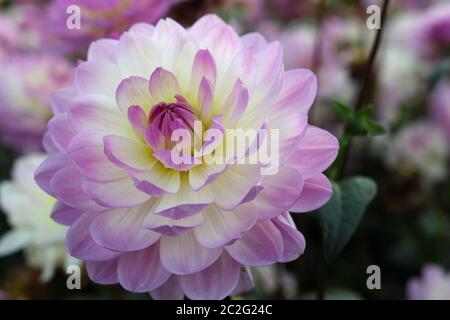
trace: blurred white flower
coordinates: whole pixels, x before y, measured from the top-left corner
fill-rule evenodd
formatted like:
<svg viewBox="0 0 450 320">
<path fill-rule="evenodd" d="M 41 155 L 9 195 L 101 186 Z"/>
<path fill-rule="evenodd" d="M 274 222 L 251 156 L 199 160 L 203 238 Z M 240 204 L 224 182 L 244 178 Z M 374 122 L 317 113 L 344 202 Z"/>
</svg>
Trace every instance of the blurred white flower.
<svg viewBox="0 0 450 320">
<path fill-rule="evenodd" d="M 255 282 L 256 286 L 263 290 L 265 294 L 269 295 L 274 294 L 279 290 L 283 295 L 286 299 L 291 299 L 295 298 L 298 292 L 297 280 L 294 274 L 279 266 L 272 265 L 272 266 L 252 268 L 253 281 Z"/>
<path fill-rule="evenodd" d="M 26 261 L 29 266 L 38 268 L 42 270 L 41 277 L 42 281 L 48 281 L 53 275 L 56 267 L 77 263 L 77 261 L 66 253 L 64 246 L 64 238 L 67 228 L 56 223 L 49 217 L 56 200 L 41 190 L 34 181 L 34 172 L 47 155 L 35 153 L 24 156 L 18 159 L 14 165 L 11 181 L 0 183 L 0 206 L 7 216 L 11 229 L 0 238 L 0 257 L 24 249 Z"/>
<path fill-rule="evenodd" d="M 379 91 L 377 99 L 377 118 L 385 124 L 389 124 L 395 121 L 399 117 L 401 106 L 417 96 L 418 93 L 422 92 L 425 82 L 423 78 L 425 66 L 421 62 L 419 58 L 414 51 L 406 50 L 402 47 L 394 43 L 388 43 L 385 49 L 380 56 L 379 77 Z"/>
</svg>

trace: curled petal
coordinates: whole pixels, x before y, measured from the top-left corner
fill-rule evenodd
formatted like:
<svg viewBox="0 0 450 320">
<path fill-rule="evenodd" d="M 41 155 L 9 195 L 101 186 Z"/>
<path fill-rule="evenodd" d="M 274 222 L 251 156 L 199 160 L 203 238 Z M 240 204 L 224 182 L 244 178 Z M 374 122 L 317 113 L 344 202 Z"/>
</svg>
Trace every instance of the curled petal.
<svg viewBox="0 0 450 320">
<path fill-rule="evenodd" d="M 301 142 L 300 146 L 292 155 L 288 162 L 293 167 L 300 171 L 306 180 L 307 179 L 321 173 L 331 165 L 337 156 L 339 145 L 338 140 L 333 135 L 326 131 L 313 126 L 308 126 L 304 137 Z"/>
<path fill-rule="evenodd" d="M 322 174 L 318 175 L 310 178 L 305 181 L 304 187 L 300 196 L 295 203 L 290 209 L 291 212 L 309 212 L 315 210 L 319 208 L 328 202 L 332 195 L 332 186 L 330 182 L 326 176 Z"/>
<path fill-rule="evenodd" d="M 151 94 L 155 102 L 165 102 L 172 101 L 176 95 L 180 93 L 178 81 L 174 75 L 170 72 L 160 67 L 159 67 L 151 74 L 149 86 Z"/>
<path fill-rule="evenodd" d="M 80 210 L 69 206 L 65 204 L 65 203 L 61 201 L 57 201 L 57 202 L 52 209 L 51 216 L 52 219 L 56 222 L 63 225 L 72 225 L 83 213 L 84 212 Z"/>
<path fill-rule="evenodd" d="M 266 266 L 278 262 L 283 253 L 283 240 L 280 230 L 269 220 L 262 221 L 259 221 L 242 239 L 235 241 L 232 245 L 225 247 L 227 251 L 235 260 L 244 265 L 251 266 Z"/>
<path fill-rule="evenodd" d="M 287 262 L 292 261 L 296 259 L 303 254 L 305 247 L 305 240 L 303 235 L 296 228 L 294 223 L 288 214 L 285 216 L 280 215 L 272 220 L 273 224 L 278 228 L 281 233 L 283 240 L 283 252 L 280 258 L 280 262 Z"/>
<path fill-rule="evenodd" d="M 133 76 L 123 80 L 118 87 L 115 96 L 117 104 L 123 113 L 127 114 L 131 106 L 139 106 L 146 113 L 148 113 L 154 103 L 151 95 L 149 89 L 149 82 L 147 79 Z"/>
</svg>

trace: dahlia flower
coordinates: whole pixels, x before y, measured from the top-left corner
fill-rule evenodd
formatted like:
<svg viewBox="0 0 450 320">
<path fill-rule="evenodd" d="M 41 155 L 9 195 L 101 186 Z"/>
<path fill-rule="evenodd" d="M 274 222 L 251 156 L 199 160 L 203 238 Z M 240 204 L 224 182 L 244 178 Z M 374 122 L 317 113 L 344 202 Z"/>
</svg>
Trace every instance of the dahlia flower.
<svg viewBox="0 0 450 320">
<path fill-rule="evenodd" d="M 48 7 L 49 12 L 50 42 L 55 47 L 65 52 L 74 53 L 84 53 L 91 42 L 95 40 L 107 37 L 115 38 L 134 24 L 140 22 L 153 23 L 166 14 L 170 7 L 181 0 L 98 0 L 94 1 L 90 0 L 53 0 Z M 81 15 L 80 24 L 80 29 L 71 29 L 67 27 L 67 22 L 69 15 L 67 12 L 70 6 L 79 6 Z M 70 9 L 69 13 L 74 13 Z"/>
<path fill-rule="evenodd" d="M 54 220 L 70 227 L 66 237 L 66 246 L 70 254 L 86 262 L 89 276 L 95 282 L 103 284 L 119 283 L 130 292 L 149 292 L 155 298 L 220 299 L 250 288 L 249 268 L 294 260 L 303 253 L 305 241 L 287 211 L 306 212 L 322 206 L 331 196 L 331 185 L 322 172 L 333 162 L 339 147 L 336 138 L 324 130 L 308 125 L 307 113 L 316 95 L 316 78 L 311 71 L 303 69 L 284 71 L 282 46 L 276 42 L 269 43 L 259 34 L 249 34 L 239 37 L 232 28 L 215 15 L 206 15 L 187 30 L 171 19 L 162 20 L 155 26 L 140 24 L 134 26 L 117 40 L 105 39 L 90 44 L 87 60 L 75 68 L 73 85 L 53 95 L 54 118 L 48 123 L 49 157 L 35 173 L 36 180 L 43 189 L 59 200 L 52 214 Z M 267 174 L 269 163 L 242 161 L 263 148 L 273 130 L 278 133 L 279 167 Z M 229 129 L 256 130 L 257 134 L 242 151 L 231 157 L 224 151 L 230 141 Z M 196 143 L 181 163 L 175 161 L 173 135 L 179 129 L 195 137 Z M 206 160 L 214 154 L 225 162 Z M 199 123 L 203 134 L 195 130 Z M 208 138 L 215 131 L 215 139 Z"/>
<path fill-rule="evenodd" d="M 46 123 L 51 118 L 50 94 L 54 90 L 68 85 L 71 77 L 71 65 L 64 60 L 50 55 L 40 54 L 22 54 L 9 57 L 8 63 L 3 63 L 0 72 L 0 136 L 3 142 L 8 144 L 16 150 L 23 152 L 42 150 L 42 138 L 46 128 Z"/>
<path fill-rule="evenodd" d="M 28 266 L 42 269 L 41 278 L 45 282 L 52 277 L 56 268 L 65 264 L 77 263 L 66 252 L 64 246 L 64 238 L 67 228 L 56 223 L 48 216 L 56 200 L 41 190 L 34 181 L 34 172 L 46 157 L 46 154 L 33 153 L 20 158 L 15 162 L 12 174 L 12 181 L 2 182 L 0 186 L 0 206 L 7 216 L 11 229 L 0 238 L 0 256 L 5 256 L 20 250 L 24 250 Z"/>
<path fill-rule="evenodd" d="M 407 298 L 411 300 L 450 300 L 450 274 L 445 272 L 445 271 L 442 267 L 435 265 L 430 264 L 425 266 L 422 270 L 422 278 L 413 278 L 408 281 L 407 286 Z"/>
</svg>

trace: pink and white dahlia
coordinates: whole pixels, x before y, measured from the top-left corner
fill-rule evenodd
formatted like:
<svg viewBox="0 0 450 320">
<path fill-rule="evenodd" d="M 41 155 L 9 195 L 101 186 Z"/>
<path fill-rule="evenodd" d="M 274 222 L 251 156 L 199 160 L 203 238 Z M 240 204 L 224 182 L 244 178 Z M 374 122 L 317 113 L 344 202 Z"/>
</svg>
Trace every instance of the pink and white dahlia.
<svg viewBox="0 0 450 320">
<path fill-rule="evenodd" d="M 72 67 L 67 61 L 58 57 L 45 54 L 18 54 L 9 56 L 8 61 L 1 62 L 0 79 L 0 140 L 21 152 L 26 152 L 42 150 L 42 138 L 46 130 L 46 123 L 51 117 L 51 101 L 50 96 L 52 91 L 66 86 L 70 83 Z"/>
<path fill-rule="evenodd" d="M 122 33 L 127 30 L 134 24 L 140 22 L 151 23 L 155 22 L 166 14 L 172 5 L 181 0 L 72 0 L 53 0 L 49 6 L 49 22 L 51 39 L 50 40 L 57 49 L 72 53 L 84 53 L 91 42 L 103 38 L 116 38 Z M 79 8 L 79 18 L 80 23 L 79 28 L 68 28 L 67 23 L 69 18 L 69 14 L 77 14 Z M 69 24 L 75 21 L 70 20 Z"/>
<path fill-rule="evenodd" d="M 36 172 L 36 180 L 43 189 L 59 200 L 52 213 L 53 220 L 70 227 L 66 237 L 66 245 L 70 254 L 87 262 L 88 273 L 92 281 L 103 284 L 120 283 L 125 289 L 135 292 L 149 292 L 155 298 L 221 299 L 251 287 L 249 268 L 294 260 L 303 253 L 305 241 L 287 211 L 306 212 L 322 206 L 331 196 L 331 185 L 323 173 L 336 157 L 338 142 L 330 133 L 307 124 L 307 114 L 317 92 L 316 78 L 311 71 L 303 69 L 285 71 L 282 63 L 283 51 L 279 42 L 268 43 L 260 34 L 249 34 L 239 37 L 232 28 L 215 15 L 206 15 L 187 30 L 171 19 L 159 21 L 156 26 L 138 24 L 123 34 L 118 40 L 104 39 L 90 45 L 87 61 L 75 68 L 73 86 L 57 92 L 53 95 L 54 117 L 48 124 L 48 133 L 53 144 L 48 146 L 51 155 Z M 278 167 L 269 173 L 264 170 L 272 163 L 243 161 L 262 149 L 268 139 L 276 145 Z M 244 149 L 229 157 L 226 151 L 232 140 L 230 130 L 256 130 L 257 134 L 248 140 Z M 180 130 L 194 136 L 194 144 L 184 155 L 181 163 L 174 155 L 181 144 L 185 151 L 184 137 L 178 145 L 172 138 Z M 278 134 L 278 141 L 272 139 L 272 130 Z M 225 161 L 208 161 L 216 157 Z"/>
</svg>

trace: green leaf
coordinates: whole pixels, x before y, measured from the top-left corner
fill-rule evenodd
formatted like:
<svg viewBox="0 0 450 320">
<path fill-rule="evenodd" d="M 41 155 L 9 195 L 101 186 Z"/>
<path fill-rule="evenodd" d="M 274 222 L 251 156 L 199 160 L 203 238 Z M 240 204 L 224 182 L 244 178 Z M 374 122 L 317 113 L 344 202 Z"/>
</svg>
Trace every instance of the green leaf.
<svg viewBox="0 0 450 320">
<path fill-rule="evenodd" d="M 345 122 L 354 118 L 354 114 L 353 110 L 349 107 L 338 101 L 334 100 L 335 101 L 331 101 L 331 105 L 338 115 L 340 119 L 344 121 Z"/>
<path fill-rule="evenodd" d="M 377 187 L 374 181 L 366 177 L 352 177 L 346 179 L 339 183 L 333 183 L 333 195 L 329 202 L 319 210 L 317 217 L 318 217 L 322 232 L 325 258 L 330 261 L 337 257 L 351 238 L 355 231 L 368 205 L 374 198 L 377 192 Z"/>
<path fill-rule="evenodd" d="M 374 135 L 385 134 L 386 132 L 382 125 L 376 122 L 373 118 L 373 109 L 371 106 L 367 106 L 361 109 L 362 110 L 355 111 L 349 107 L 342 103 L 334 100 L 335 101 L 331 101 L 331 105 L 339 117 L 346 125 L 346 133 L 352 136 L 357 136 Z"/>
</svg>

